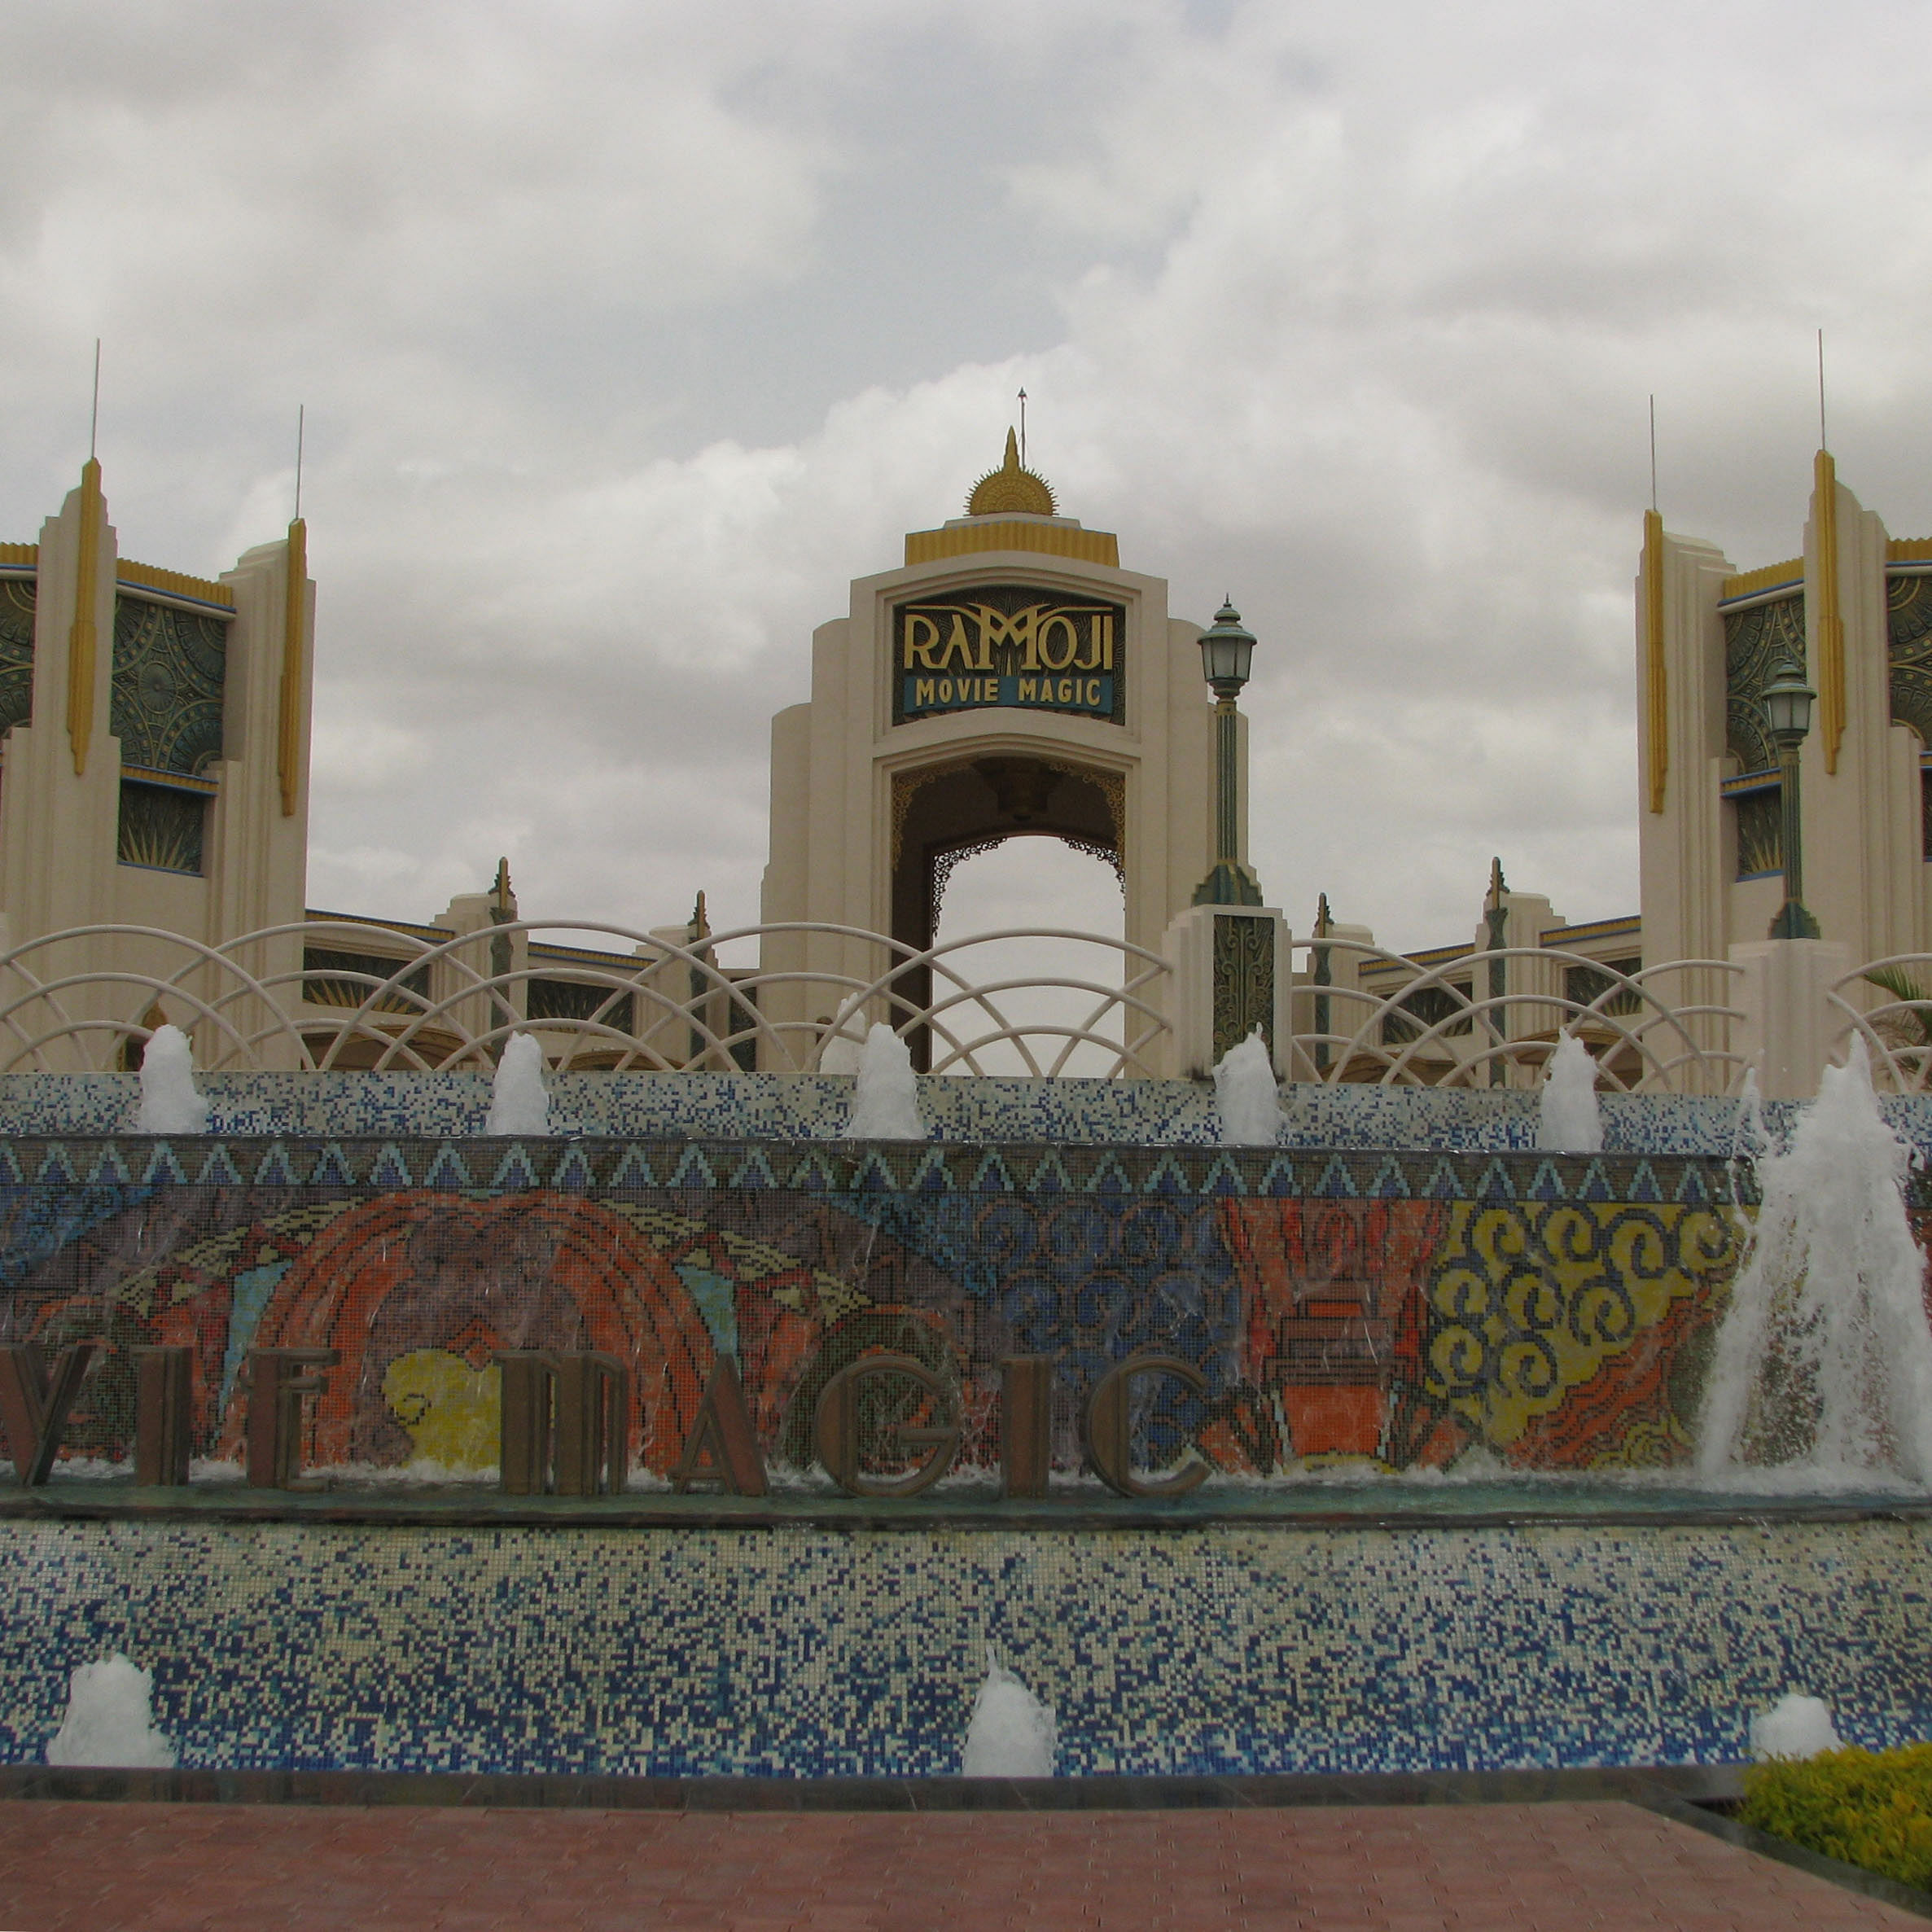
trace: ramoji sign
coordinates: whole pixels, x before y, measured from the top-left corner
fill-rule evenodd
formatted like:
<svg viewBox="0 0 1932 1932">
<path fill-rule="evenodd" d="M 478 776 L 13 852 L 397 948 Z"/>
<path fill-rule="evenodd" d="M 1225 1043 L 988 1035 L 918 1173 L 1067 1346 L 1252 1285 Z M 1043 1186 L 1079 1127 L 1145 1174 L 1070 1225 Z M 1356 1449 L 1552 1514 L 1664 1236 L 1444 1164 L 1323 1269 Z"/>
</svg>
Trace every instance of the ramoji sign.
<svg viewBox="0 0 1932 1932">
<path fill-rule="evenodd" d="M 596 1352 L 518 1351 L 494 1356 L 502 1374 L 498 1478 L 505 1494 L 590 1496 L 621 1492 L 628 1473 L 630 1372 L 616 1356 Z M 964 1440 L 957 1389 L 913 1356 L 879 1352 L 858 1357 L 828 1379 L 814 1406 L 813 1440 L 819 1462 L 839 1487 L 861 1498 L 917 1495 L 951 1470 Z M 21 1484 L 42 1485 L 51 1472 L 68 1417 L 90 1374 L 107 1357 L 107 1343 L 89 1339 L 65 1345 L 49 1364 L 33 1343 L 0 1344 L 0 1427 Z M 1207 1387 L 1201 1370 L 1181 1358 L 1145 1353 L 1116 1364 L 1094 1385 L 1084 1408 L 1082 1432 L 1088 1464 L 1116 1494 L 1135 1498 L 1185 1496 L 1205 1479 L 1211 1468 L 1193 1447 L 1165 1474 L 1137 1470 L 1132 1464 L 1130 1411 L 1136 1384 L 1168 1379 L 1200 1397 Z M 321 1394 L 339 1352 L 322 1347 L 251 1349 L 244 1363 L 246 1481 L 256 1488 L 290 1488 L 298 1482 L 305 1399 Z M 765 1467 L 733 1358 L 720 1356 L 672 1474 L 678 1492 L 700 1486 L 747 1496 L 767 1493 Z M 135 1475 L 144 1487 L 185 1487 L 190 1471 L 192 1349 L 173 1345 L 135 1347 Z M 1001 1360 L 1000 1468 L 1005 1496 L 1045 1497 L 1049 1477 L 1054 1360 L 1041 1356 Z M 869 1444 L 862 1413 L 866 1396 L 896 1382 L 918 1420 L 875 1428 Z"/>
<path fill-rule="evenodd" d="M 975 708 L 1005 708 L 1097 716 L 1118 723 L 1124 720 L 1125 674 L 1122 653 L 1124 608 L 1105 601 L 1053 595 L 1035 587 L 995 585 L 909 602 L 895 607 L 892 628 L 894 723 Z"/>
</svg>

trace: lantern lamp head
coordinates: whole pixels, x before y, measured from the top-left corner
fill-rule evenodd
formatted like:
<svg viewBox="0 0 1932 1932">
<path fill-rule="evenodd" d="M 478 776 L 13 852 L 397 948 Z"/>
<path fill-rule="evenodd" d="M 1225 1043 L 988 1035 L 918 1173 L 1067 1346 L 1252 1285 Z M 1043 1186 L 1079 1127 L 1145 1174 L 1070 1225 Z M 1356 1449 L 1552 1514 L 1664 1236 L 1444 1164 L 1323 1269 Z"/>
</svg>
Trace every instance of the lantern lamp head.
<svg viewBox="0 0 1932 1932">
<path fill-rule="evenodd" d="M 1255 637 L 1242 625 L 1238 611 L 1228 600 L 1218 611 L 1213 625 L 1200 637 L 1203 675 L 1219 698 L 1233 699 L 1249 680 Z"/>
<path fill-rule="evenodd" d="M 1778 673 L 1762 691 L 1761 700 L 1772 740 L 1782 750 L 1795 749 L 1809 733 L 1816 693 L 1806 681 L 1800 668 L 1787 659 L 1778 669 Z"/>
</svg>

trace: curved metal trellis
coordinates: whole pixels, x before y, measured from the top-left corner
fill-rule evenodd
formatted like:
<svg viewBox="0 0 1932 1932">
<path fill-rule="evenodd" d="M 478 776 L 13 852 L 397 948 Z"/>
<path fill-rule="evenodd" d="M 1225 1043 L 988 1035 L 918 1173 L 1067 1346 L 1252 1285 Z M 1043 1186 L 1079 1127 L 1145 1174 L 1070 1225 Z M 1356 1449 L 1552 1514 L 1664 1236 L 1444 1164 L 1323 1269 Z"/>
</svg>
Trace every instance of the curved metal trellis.
<svg viewBox="0 0 1932 1932">
<path fill-rule="evenodd" d="M 108 923 L 55 932 L 0 953 L 0 1071 L 110 1067 L 148 1036 L 153 1008 L 194 1035 L 197 1062 L 208 1071 L 487 1067 L 512 1032 L 534 1032 L 559 1068 L 817 1070 L 835 1042 L 856 1042 L 872 1019 L 886 1018 L 900 1033 L 926 1027 L 935 1045 L 935 1071 L 984 1072 L 1002 1047 L 1031 1075 L 1064 1075 L 1079 1049 L 1092 1049 L 1108 1076 L 1154 1072 L 1156 1044 L 1171 1030 L 1161 984 L 1172 970 L 1163 957 L 1124 940 L 1060 929 L 1011 928 L 919 948 L 861 928 L 803 921 L 717 932 L 682 942 L 609 923 L 519 921 L 439 940 L 361 922 L 312 920 L 261 930 L 214 946 L 161 928 Z M 1010 940 L 1095 946 L 1117 962 L 1113 978 L 1019 975 L 979 984 L 961 966 L 959 956 L 975 947 Z M 872 970 L 734 969 L 719 963 L 724 950 L 772 938 L 826 942 L 872 961 Z M 1072 1019 L 1015 1017 L 1010 997 L 1052 990 L 1080 1001 Z M 580 994 L 581 1010 L 529 1016 L 531 984 L 562 982 Z M 767 1010 L 782 993 L 830 1013 L 813 1019 L 773 1018 Z M 263 966 L 276 953 L 327 953 L 327 963 Z M 630 954 L 589 953 L 582 935 L 628 941 Z M 532 957 L 531 938 L 567 933 L 578 943 Z M 489 962 L 522 941 L 525 964 L 493 971 Z"/>
<path fill-rule="evenodd" d="M 1600 1083 L 1616 1091 L 1729 1093 L 1741 1081 L 1746 1062 L 1728 1042 L 1742 1010 L 1709 997 L 1693 979 L 1688 1003 L 1667 1001 L 1660 987 L 1685 975 L 1707 975 L 1717 986 L 1743 970 L 1728 962 L 1676 962 L 1628 974 L 1594 958 L 1550 948 L 1508 948 L 1467 953 L 1431 967 L 1364 941 L 1326 936 L 1295 943 L 1309 963 L 1296 991 L 1318 1023 L 1296 1032 L 1293 1077 L 1323 1083 L 1472 1086 L 1527 1084 L 1566 1032 L 1579 1036 L 1597 1058 Z M 1477 966 L 1496 968 L 1500 979 L 1512 977 L 1512 962 L 1550 983 L 1480 996 L 1456 983 Z M 1400 984 L 1387 992 L 1331 979 L 1338 954 L 1352 970 L 1349 979 L 1386 967 L 1404 974 Z M 1567 992 L 1568 974 L 1578 968 L 1603 983 L 1589 999 L 1578 999 Z M 1315 980 L 1317 953 L 1325 956 L 1329 979 Z"/>
<path fill-rule="evenodd" d="M 1833 1027 L 1829 1057 L 1838 1058 L 1854 1036 L 1864 1040 L 1875 1086 L 1900 1093 L 1922 1093 L 1932 1088 L 1932 953 L 1895 953 L 1867 963 L 1836 981 L 1827 995 Z"/>
<path fill-rule="evenodd" d="M 105 924 L 54 933 L 0 953 L 0 1071 L 96 1069 L 120 1065 L 147 1036 L 154 1008 L 194 1034 L 197 1062 L 208 1071 L 487 1068 L 512 1032 L 535 1033 L 556 1068 L 810 1071 L 844 1064 L 875 1020 L 927 1039 L 934 1072 L 1147 1076 L 1170 1071 L 1179 991 L 1168 958 L 1121 939 L 1051 928 L 1010 928 L 921 948 L 855 927 L 799 921 L 678 939 L 607 923 L 522 921 L 440 937 L 364 922 L 312 918 L 211 944 L 155 927 Z M 1729 1092 L 1744 1064 L 1731 1045 L 1741 1011 L 1716 997 L 1742 970 L 1726 961 L 1680 962 L 1629 974 L 1579 954 L 1540 948 L 1503 948 L 1427 965 L 1362 940 L 1325 937 L 1295 942 L 1295 1035 L 1278 1055 L 1290 1078 L 1336 1084 L 1527 1084 L 1565 1032 L 1579 1033 L 1597 1056 L 1603 1084 L 1625 1090 Z M 1874 1062 L 1893 1085 L 1919 1091 L 1932 1064 L 1932 991 L 1865 1013 L 1844 996 L 1854 975 L 1834 993 L 1846 1023 L 1872 1036 Z M 1099 949 L 1100 970 L 974 975 L 975 949 L 1014 941 Z M 1877 965 L 1918 971 L 1932 989 L 1932 958 L 1914 954 Z M 1489 967 L 1504 990 L 1479 996 L 1470 980 L 1473 966 Z M 729 966 L 725 956 L 756 946 L 769 965 Z M 533 989 L 569 1009 L 532 1011 Z M 629 949 L 592 950 L 599 937 Z"/>
</svg>

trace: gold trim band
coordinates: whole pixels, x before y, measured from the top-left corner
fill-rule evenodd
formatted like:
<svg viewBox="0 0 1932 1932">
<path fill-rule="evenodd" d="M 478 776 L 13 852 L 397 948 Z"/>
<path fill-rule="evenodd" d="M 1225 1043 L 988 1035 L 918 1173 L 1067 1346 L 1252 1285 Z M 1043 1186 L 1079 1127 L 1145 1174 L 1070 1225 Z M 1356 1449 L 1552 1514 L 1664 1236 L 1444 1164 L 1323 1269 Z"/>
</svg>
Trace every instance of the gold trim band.
<svg viewBox="0 0 1932 1932">
<path fill-rule="evenodd" d="M 1801 557 L 1768 565 L 1752 571 L 1727 576 L 1720 589 L 1720 601 L 1725 601 L 1802 581 L 1804 564 Z"/>
<path fill-rule="evenodd" d="M 960 555 L 995 550 L 1023 551 L 1070 558 L 1119 568 L 1118 538 L 1115 533 L 991 518 L 975 520 L 954 527 L 906 534 L 905 563 L 909 566 Z"/>
<path fill-rule="evenodd" d="M 189 774 L 123 762 L 120 769 L 122 780 L 204 795 L 218 795 L 219 782 L 194 774 Z"/>
<path fill-rule="evenodd" d="M 278 767 L 283 816 L 293 816 L 296 809 L 300 760 L 300 734 L 304 659 L 306 575 L 305 521 L 297 517 L 288 526 L 285 596 L 283 647 L 278 714 Z"/>
<path fill-rule="evenodd" d="M 69 637 L 67 721 L 76 775 L 84 774 L 90 740 L 94 708 L 98 637 L 94 610 L 100 536 L 104 506 L 100 488 L 101 471 L 98 460 L 90 457 L 84 466 L 81 478 L 75 610 Z"/>
<path fill-rule="evenodd" d="M 120 559 L 116 566 L 117 580 L 123 584 L 151 589 L 169 594 L 234 608 L 234 591 L 226 585 L 161 568 Z"/>
<path fill-rule="evenodd" d="M 1667 681 L 1664 632 L 1664 532 L 1660 514 L 1654 509 L 1645 515 L 1644 568 L 1646 622 L 1646 686 L 1649 756 L 1649 808 L 1653 814 L 1663 811 L 1669 764 L 1668 743 Z"/>
<path fill-rule="evenodd" d="M 1815 533 L 1818 565 L 1816 609 L 1817 628 L 1816 668 L 1820 691 L 1820 719 L 1827 773 L 1835 773 L 1846 720 L 1844 642 L 1840 605 L 1835 463 L 1829 451 L 1820 449 L 1815 458 Z"/>
</svg>

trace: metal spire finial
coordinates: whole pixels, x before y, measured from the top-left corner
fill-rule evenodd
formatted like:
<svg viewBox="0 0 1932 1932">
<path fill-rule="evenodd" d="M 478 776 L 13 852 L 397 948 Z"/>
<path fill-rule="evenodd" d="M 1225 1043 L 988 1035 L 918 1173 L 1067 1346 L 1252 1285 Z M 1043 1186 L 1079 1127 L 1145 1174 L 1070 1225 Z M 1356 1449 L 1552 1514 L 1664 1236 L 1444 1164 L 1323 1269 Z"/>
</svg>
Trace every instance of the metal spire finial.
<svg viewBox="0 0 1932 1932">
<path fill-rule="evenodd" d="M 1658 508 L 1655 396 L 1653 392 L 1649 397 L 1649 441 L 1650 453 L 1651 510 L 1655 513 Z"/>
<path fill-rule="evenodd" d="M 1825 355 L 1822 328 L 1817 329 L 1818 388 L 1820 424 L 1820 445 L 1821 449 L 1829 450 L 1826 427 Z"/>
</svg>

